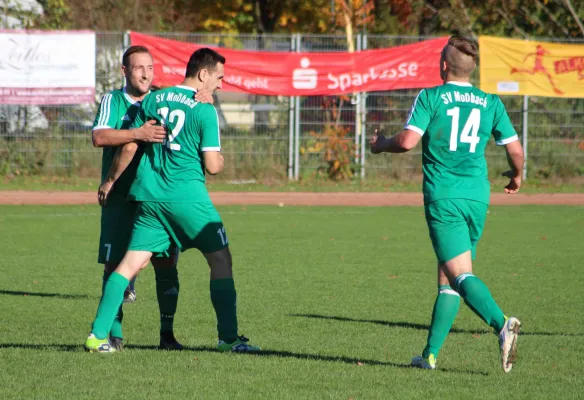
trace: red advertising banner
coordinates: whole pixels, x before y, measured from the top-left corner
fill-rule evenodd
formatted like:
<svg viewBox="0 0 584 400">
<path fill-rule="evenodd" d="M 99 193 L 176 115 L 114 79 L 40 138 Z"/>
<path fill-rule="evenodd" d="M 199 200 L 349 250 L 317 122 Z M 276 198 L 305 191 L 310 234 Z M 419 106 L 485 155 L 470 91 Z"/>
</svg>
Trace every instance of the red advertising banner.
<svg viewBox="0 0 584 400">
<path fill-rule="evenodd" d="M 215 49 L 226 58 L 224 83 L 223 90 L 265 95 L 303 96 L 316 95 L 334 95 L 358 92 L 383 91 L 401 89 L 430 87 L 441 84 L 439 73 L 440 52 L 449 40 L 445 37 L 413 44 L 383 49 L 369 50 L 352 53 L 304 53 L 257 51 L 245 51 L 220 48 Z M 154 59 L 155 75 L 154 84 L 162 87 L 179 84 L 184 80 L 185 67 L 193 51 L 205 46 L 177 41 L 131 32 L 130 37 L 132 45 L 142 45 L 148 47 Z"/>
</svg>

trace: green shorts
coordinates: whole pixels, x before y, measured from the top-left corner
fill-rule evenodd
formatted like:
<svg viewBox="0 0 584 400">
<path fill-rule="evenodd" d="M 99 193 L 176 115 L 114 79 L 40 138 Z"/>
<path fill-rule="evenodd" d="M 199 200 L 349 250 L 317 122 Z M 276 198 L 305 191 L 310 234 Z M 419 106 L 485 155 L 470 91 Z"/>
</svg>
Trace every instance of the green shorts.
<svg viewBox="0 0 584 400">
<path fill-rule="evenodd" d="M 137 206 L 135 203 L 126 203 L 105 206 L 102 208 L 101 219 L 101 230 L 98 257 L 98 263 L 104 264 L 107 263 L 120 263 L 127 250 Z"/>
<path fill-rule="evenodd" d="M 149 251 L 155 254 L 166 251 L 172 243 L 182 251 L 195 247 L 204 253 L 212 253 L 227 247 L 228 243 L 223 224 L 220 216 L 211 202 L 183 203 L 139 202 L 128 249 Z"/>
<path fill-rule="evenodd" d="M 119 264 L 123 258 L 128 248 L 133 227 L 135 214 L 138 207 L 138 203 L 127 202 L 119 204 L 109 205 L 102 208 L 101 219 L 101 227 L 100 240 L 98 254 L 98 263 L 103 264 L 110 263 L 115 264 Z M 177 249 L 173 246 L 157 254 L 157 257 L 163 258 L 167 258 L 177 254 Z"/>
<path fill-rule="evenodd" d="M 464 199 L 445 199 L 441 200 L 437 200 L 425 205 L 425 214 L 430 236 L 437 259 L 441 263 L 448 261 L 471 249 L 472 258 L 474 261 L 476 254 L 476 245 L 482 234 L 484 228 L 488 206 L 488 204 L 476 201 Z"/>
</svg>

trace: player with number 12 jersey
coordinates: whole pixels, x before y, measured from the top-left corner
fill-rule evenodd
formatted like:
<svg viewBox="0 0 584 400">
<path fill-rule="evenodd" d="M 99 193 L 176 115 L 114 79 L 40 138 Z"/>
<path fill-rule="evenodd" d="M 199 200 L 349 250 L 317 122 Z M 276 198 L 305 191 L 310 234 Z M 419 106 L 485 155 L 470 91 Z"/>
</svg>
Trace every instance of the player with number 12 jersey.
<svg viewBox="0 0 584 400">
<path fill-rule="evenodd" d="M 145 153 L 138 168 L 138 173 L 130 191 L 130 199 L 143 202 L 199 202 L 210 201 L 205 184 L 205 177 L 202 153 L 206 151 L 219 151 L 221 147 L 217 112 L 213 105 L 198 103 L 193 99 L 194 89 L 184 86 L 174 86 L 159 91 L 146 99 L 132 126 L 138 127 L 146 120 L 155 119 L 163 121 L 168 131 L 168 137 L 162 145 L 153 145 L 145 148 Z"/>
</svg>

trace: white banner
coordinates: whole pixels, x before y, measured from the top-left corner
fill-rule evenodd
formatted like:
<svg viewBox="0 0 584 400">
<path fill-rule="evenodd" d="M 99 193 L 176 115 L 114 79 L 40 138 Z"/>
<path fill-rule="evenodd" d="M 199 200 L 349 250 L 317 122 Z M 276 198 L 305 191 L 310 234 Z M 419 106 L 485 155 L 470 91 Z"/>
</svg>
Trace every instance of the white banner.
<svg viewBox="0 0 584 400">
<path fill-rule="evenodd" d="M 94 102 L 95 86 L 95 33 L 90 31 L 0 31 L 0 104 L 40 105 L 59 104 L 77 104 Z"/>
</svg>

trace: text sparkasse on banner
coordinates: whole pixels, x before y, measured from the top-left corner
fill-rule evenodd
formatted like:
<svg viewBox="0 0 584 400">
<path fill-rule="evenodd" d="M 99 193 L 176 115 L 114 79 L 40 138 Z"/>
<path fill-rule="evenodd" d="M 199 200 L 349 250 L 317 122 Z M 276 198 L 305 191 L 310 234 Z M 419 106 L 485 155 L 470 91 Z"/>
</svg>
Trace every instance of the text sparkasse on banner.
<svg viewBox="0 0 584 400">
<path fill-rule="evenodd" d="M 304 53 L 236 50 L 221 48 L 216 48 L 227 60 L 225 67 L 224 90 L 264 95 L 304 96 L 317 95 L 334 95 L 358 92 L 381 91 L 415 88 L 423 88 L 441 84 L 439 73 L 440 53 L 448 38 L 439 38 L 407 45 L 384 49 L 368 50 L 352 53 L 337 52 L 333 53 Z M 159 86 L 167 86 L 179 84 L 184 77 L 185 67 L 190 55 L 197 49 L 206 46 L 131 32 L 130 36 L 132 45 L 142 45 L 148 47 L 154 59 L 155 71 L 155 84 Z"/>
</svg>

